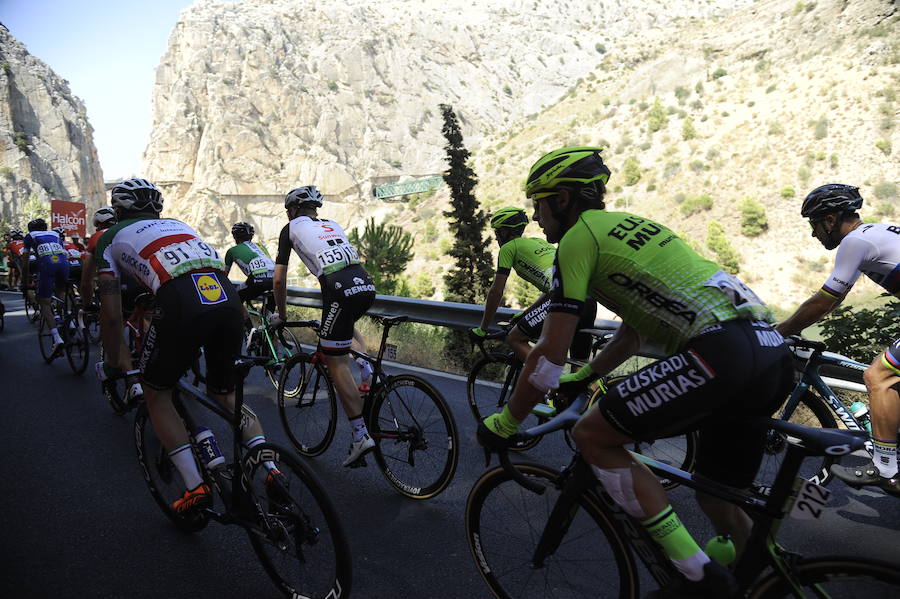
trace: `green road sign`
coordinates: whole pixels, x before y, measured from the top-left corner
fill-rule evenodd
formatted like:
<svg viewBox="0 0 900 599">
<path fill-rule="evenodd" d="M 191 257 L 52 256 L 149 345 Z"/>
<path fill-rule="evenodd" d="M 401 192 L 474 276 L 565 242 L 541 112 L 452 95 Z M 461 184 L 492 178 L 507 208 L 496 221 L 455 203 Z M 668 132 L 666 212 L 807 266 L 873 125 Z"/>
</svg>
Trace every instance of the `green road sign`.
<svg viewBox="0 0 900 599">
<path fill-rule="evenodd" d="M 399 183 L 380 186 L 373 188 L 373 195 L 377 198 L 381 199 L 412 194 L 425 192 L 437 189 L 444 185 L 443 177 L 437 176 Z"/>
</svg>

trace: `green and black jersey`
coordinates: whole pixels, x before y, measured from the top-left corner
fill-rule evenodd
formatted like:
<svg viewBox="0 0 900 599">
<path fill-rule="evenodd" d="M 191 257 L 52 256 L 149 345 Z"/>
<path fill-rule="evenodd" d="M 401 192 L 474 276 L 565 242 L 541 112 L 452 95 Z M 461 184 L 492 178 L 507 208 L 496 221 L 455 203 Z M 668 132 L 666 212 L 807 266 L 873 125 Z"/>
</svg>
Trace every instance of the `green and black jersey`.
<svg viewBox="0 0 900 599">
<path fill-rule="evenodd" d="M 274 278 L 274 263 L 265 247 L 250 241 L 245 241 L 231 248 L 226 252 L 225 259 L 226 271 L 235 263 L 246 276 L 257 279 Z"/>
<path fill-rule="evenodd" d="M 534 238 L 518 237 L 506 243 L 501 247 L 498 258 L 497 274 L 508 275 L 511 269 L 515 270 L 518 275 L 539 289 L 543 292 L 548 292 L 551 284 L 554 259 L 556 250 L 554 246 L 544 240 Z"/>
<path fill-rule="evenodd" d="M 715 263 L 700 256 L 668 228 L 651 220 L 628 213 L 591 210 L 584 212 L 562 238 L 557 250 L 550 310 L 578 314 L 586 298 L 591 297 L 620 316 L 624 322 L 648 339 L 661 344 L 668 355 L 678 350 L 690 339 L 715 323 L 738 319 L 774 321 L 772 313 L 749 288 L 735 277 L 726 273 Z"/>
</svg>

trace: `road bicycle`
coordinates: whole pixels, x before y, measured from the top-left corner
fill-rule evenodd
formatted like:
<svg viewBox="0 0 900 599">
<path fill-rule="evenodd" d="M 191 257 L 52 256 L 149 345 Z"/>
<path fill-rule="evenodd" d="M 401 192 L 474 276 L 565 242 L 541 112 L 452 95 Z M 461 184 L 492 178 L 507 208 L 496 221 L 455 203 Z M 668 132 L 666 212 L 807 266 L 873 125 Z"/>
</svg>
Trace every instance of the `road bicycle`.
<svg viewBox="0 0 900 599">
<path fill-rule="evenodd" d="M 160 508 L 179 530 L 192 533 L 203 529 L 210 520 L 242 527 L 248 533 L 251 544 L 266 572 L 286 597 L 335 598 L 348 596 L 351 590 L 352 574 L 350 551 L 338 515 L 320 482 L 290 451 L 276 444 L 266 442 L 247 450 L 241 442 L 242 421 L 248 410 L 243 401 L 243 383 L 251 367 L 265 364 L 265 358 L 243 356 L 234 363 L 237 374 L 234 413 L 229 412 L 182 378 L 174 389 L 172 401 L 188 432 L 195 460 L 205 482 L 213 491 L 214 503 L 211 508 L 178 514 L 170 506 L 184 492 L 184 484 L 167 452 L 154 433 L 146 405 L 142 403 L 136 413 L 134 432 L 139 463 L 150 492 Z M 231 448 L 220 444 L 228 460 L 218 467 L 208 467 L 196 437 L 199 424 L 216 425 L 194 415 L 197 406 L 217 415 L 228 429 L 218 428 L 219 439 L 232 438 Z M 281 474 L 272 474 L 272 464 Z"/>
<path fill-rule="evenodd" d="M 592 470 L 577 453 L 563 470 L 532 463 L 512 463 L 505 449 L 500 452 L 501 465 L 485 472 L 472 488 L 467 500 L 465 523 L 469 549 L 482 578 L 497 598 L 520 599 L 552 597 L 636 599 L 640 596 L 638 558 L 658 585 L 665 586 L 680 574 L 641 524 L 620 508 L 597 481 Z M 783 548 L 775 539 L 785 516 L 802 518 L 820 518 L 830 491 L 803 479 L 795 479 L 805 456 L 844 455 L 865 445 L 865 432 L 810 428 L 781 420 L 757 419 L 752 425 L 772 427 L 790 438 L 769 497 L 762 497 L 722 485 L 638 454 L 632 454 L 659 476 L 677 480 L 680 484 L 715 496 L 744 509 L 754 523 L 745 549 L 732 568 L 745 597 L 755 599 L 796 598 L 886 598 L 900 596 L 900 573 L 897 565 L 849 556 L 805 557 Z M 586 397 L 581 395 L 572 406 L 551 421 L 521 434 L 527 437 L 573 426 L 580 416 Z"/>
<path fill-rule="evenodd" d="M 841 388 L 858 392 L 866 392 L 862 380 L 862 374 L 868 366 L 836 353 L 827 351 L 824 343 L 795 337 L 786 340 L 798 364 L 799 378 L 797 385 L 775 415 L 779 419 L 807 426 L 825 428 L 842 428 L 854 431 L 867 431 L 868 411 L 864 404 L 851 411 L 832 388 Z M 767 433 L 764 457 L 755 484 L 759 493 L 764 494 L 768 492 L 779 462 L 789 443 L 784 433 L 772 428 Z M 834 478 L 829 468 L 840 458 L 844 463 L 857 457 L 824 455 L 814 459 L 808 460 L 801 469 L 802 476 L 819 485 L 826 485 Z M 873 450 L 871 440 L 867 438 L 865 448 L 870 455 Z"/>
<path fill-rule="evenodd" d="M 375 358 L 354 350 L 349 353 L 370 363 L 374 371 L 370 391 L 364 395 L 363 415 L 370 435 L 375 442 L 374 457 L 379 468 L 390 484 L 403 495 L 415 499 L 426 499 L 436 496 L 448 486 L 454 475 L 459 455 L 459 436 L 452 412 L 439 391 L 422 378 L 411 374 L 389 375 L 383 370 L 383 360 L 390 328 L 406 320 L 406 316 L 371 317 L 384 327 L 378 354 Z M 334 437 L 338 417 L 334 384 L 321 353 L 313 352 L 296 354 L 286 362 L 281 377 L 302 380 L 299 392 L 293 399 L 278 391 L 278 406 L 285 432 L 298 452 L 306 456 L 322 455 Z M 308 327 L 318 332 L 319 321 L 288 322 L 285 326 Z M 353 465 L 366 465 L 364 455 Z"/>
<path fill-rule="evenodd" d="M 489 333 L 482 338 L 473 339 L 482 354 L 472 367 L 467 378 L 467 398 L 470 409 L 477 423 L 501 409 L 511 397 L 523 365 L 513 352 L 488 352 L 484 346 L 484 340 L 502 339 L 509 332 L 507 327 L 502 330 Z M 698 443 L 696 431 L 675 437 L 645 442 L 635 442 L 629 449 L 690 472 L 693 468 Z M 523 424 L 525 428 L 538 425 L 555 415 L 558 409 L 568 405 L 564 397 L 548 398 L 537 404 Z M 609 388 L 626 379 L 626 374 L 607 378 L 593 389 L 590 401 L 584 409 L 589 409 Z M 612 336 L 611 331 L 596 329 L 583 329 L 594 337 L 591 354 L 599 353 Z M 519 440 L 508 448 L 513 451 L 522 451 L 534 448 L 542 436 L 519 437 Z M 662 483 L 667 489 L 676 485 L 673 481 L 663 478 Z M 574 444 L 566 433 L 567 444 L 574 449 Z M 635 360 L 630 366 L 636 369 L 642 365 Z M 569 360 L 570 364 L 577 365 L 581 363 Z M 617 369 L 618 373 L 632 371 Z"/>
<path fill-rule="evenodd" d="M 38 333 L 38 338 L 41 354 L 46 363 L 50 363 L 64 353 L 71 369 L 77 375 L 83 374 L 87 367 L 90 355 L 90 346 L 80 322 L 80 304 L 75 287 L 71 284 L 67 284 L 64 289 L 63 297 L 51 296 L 50 301 L 50 306 L 56 321 L 56 327 L 63 340 L 63 346 L 54 350 L 54 341 L 50 330 L 44 318 L 40 318 Z M 36 313 L 40 316 L 40 310 Z"/>
<path fill-rule="evenodd" d="M 279 390 L 283 379 L 286 386 L 283 392 L 286 397 L 295 397 L 299 391 L 300 377 L 282 379 L 281 371 L 287 359 L 299 351 L 300 343 L 289 329 L 280 326 L 275 333 L 270 324 L 271 308 L 274 304 L 272 291 L 267 291 L 258 299 L 260 303 L 258 309 L 254 305 L 254 300 L 247 301 L 246 306 L 252 321 L 259 323 L 249 332 L 246 353 L 250 355 L 269 358 L 263 365 L 268 378 L 276 390 Z"/>
</svg>

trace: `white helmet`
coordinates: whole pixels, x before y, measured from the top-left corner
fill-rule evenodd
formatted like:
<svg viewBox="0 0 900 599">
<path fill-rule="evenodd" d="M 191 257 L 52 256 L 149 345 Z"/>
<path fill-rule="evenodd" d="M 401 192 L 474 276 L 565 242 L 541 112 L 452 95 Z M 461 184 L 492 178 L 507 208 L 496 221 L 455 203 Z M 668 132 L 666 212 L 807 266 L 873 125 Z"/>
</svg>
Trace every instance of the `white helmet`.
<svg viewBox="0 0 900 599">
<path fill-rule="evenodd" d="M 162 210 L 164 200 L 160 190 L 152 183 L 144 179 L 134 178 L 119 182 L 111 191 L 111 206 L 127 211 L 143 211 L 147 210 L 158 213 Z"/>
<path fill-rule="evenodd" d="M 319 207 L 323 205 L 324 198 L 316 186 L 304 186 L 293 189 L 285 196 L 284 203 L 285 208 L 307 204 L 311 204 Z"/>
<path fill-rule="evenodd" d="M 117 223 L 117 217 L 115 211 L 112 207 L 103 207 L 95 212 L 92 223 L 95 229 L 105 229 Z"/>
</svg>

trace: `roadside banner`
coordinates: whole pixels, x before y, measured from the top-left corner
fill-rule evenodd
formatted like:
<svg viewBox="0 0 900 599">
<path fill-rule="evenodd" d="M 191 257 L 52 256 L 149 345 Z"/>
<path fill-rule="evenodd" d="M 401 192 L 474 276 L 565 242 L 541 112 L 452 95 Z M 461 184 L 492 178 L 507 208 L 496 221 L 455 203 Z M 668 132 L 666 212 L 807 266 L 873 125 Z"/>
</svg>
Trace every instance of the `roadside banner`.
<svg viewBox="0 0 900 599">
<path fill-rule="evenodd" d="M 77 233 L 83 240 L 86 235 L 86 208 L 85 204 L 78 202 L 72 202 L 57 200 L 51 200 L 51 223 L 50 228 L 59 227 L 66 229 L 67 237 L 71 237 L 73 233 Z"/>
</svg>

